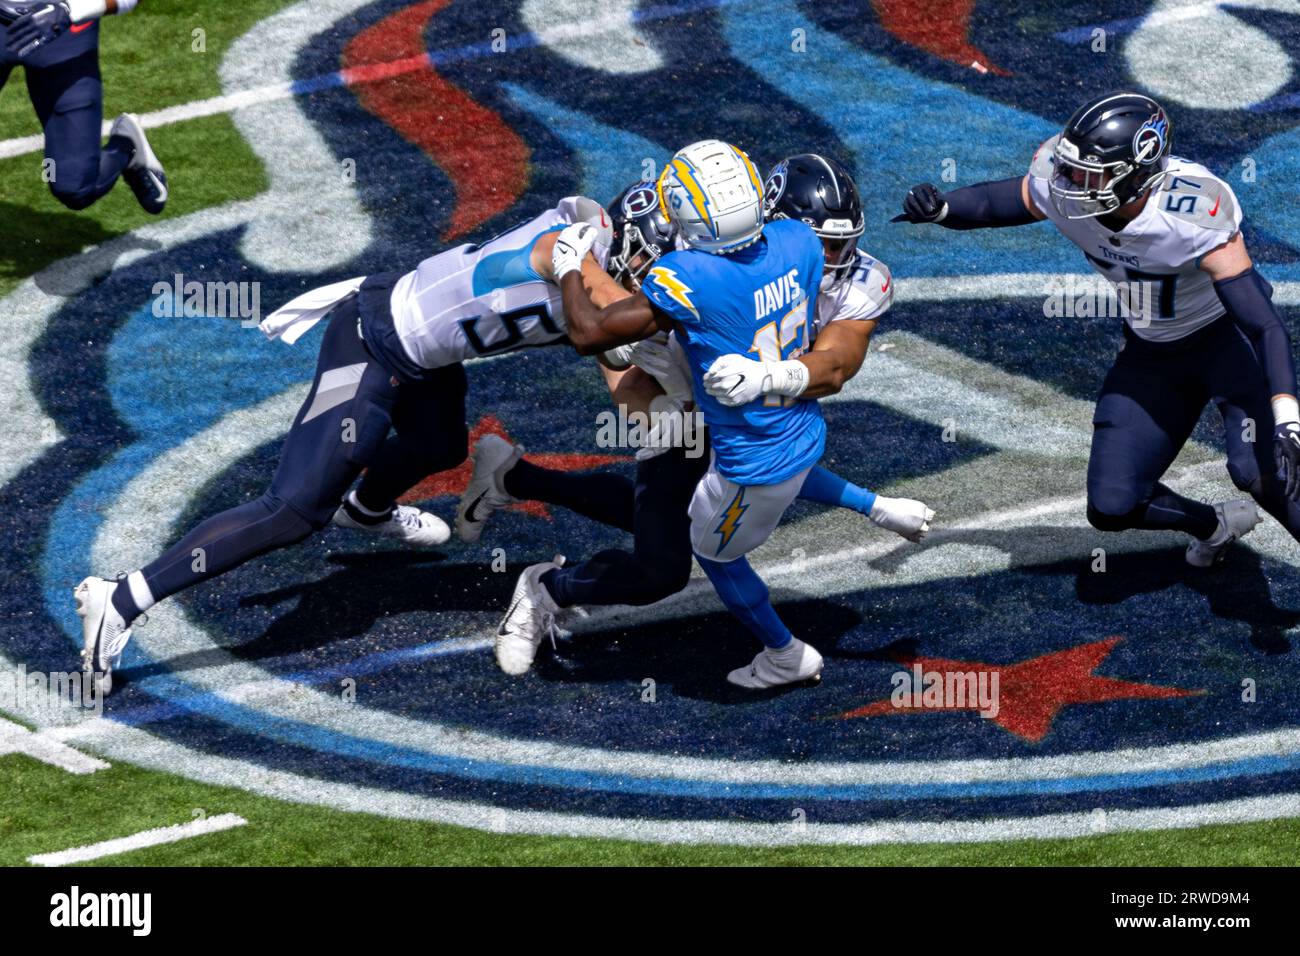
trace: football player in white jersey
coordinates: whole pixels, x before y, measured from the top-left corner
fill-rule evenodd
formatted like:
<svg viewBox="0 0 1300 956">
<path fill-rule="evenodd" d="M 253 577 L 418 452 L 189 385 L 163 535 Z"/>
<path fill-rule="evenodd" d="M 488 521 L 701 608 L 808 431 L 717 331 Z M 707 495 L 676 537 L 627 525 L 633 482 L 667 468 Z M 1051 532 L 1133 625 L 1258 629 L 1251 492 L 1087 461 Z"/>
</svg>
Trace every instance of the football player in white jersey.
<svg viewBox="0 0 1300 956">
<path fill-rule="evenodd" d="M 1063 131 L 1039 147 L 1027 175 L 943 192 L 927 182 L 908 191 L 900 221 L 936 223 L 957 230 L 1029 224 L 1047 219 L 1082 251 L 1095 270 L 1127 292 L 1140 288 L 1146 295 L 1124 297 L 1124 343 L 1104 383 L 1097 403 L 1087 481 L 1088 519 L 1099 530 L 1176 529 L 1192 535 L 1185 558 L 1193 566 L 1208 567 L 1261 520 L 1248 498 L 1210 505 L 1178 495 L 1160 481 L 1193 430 L 1207 402 L 1214 400 L 1224 420 L 1228 470 L 1233 482 L 1300 539 L 1300 421 L 1290 337 L 1271 299 L 1272 288 L 1253 266 L 1240 232 L 1242 213 L 1230 186 L 1203 166 L 1171 154 L 1173 126 L 1163 107 L 1146 95 L 1118 91 L 1095 99 L 1076 110 Z M 1274 439 L 1254 441 L 1256 427 L 1265 434 L 1271 422 Z M 1135 307 L 1144 298 L 1151 308 Z"/>
<path fill-rule="evenodd" d="M 467 454 L 464 359 L 565 342 L 565 319 L 551 261 L 560 230 L 573 223 L 589 223 L 597 233 L 593 257 L 583 264 L 583 275 L 612 286 L 603 268 L 610 240 L 610 221 L 598 202 L 571 196 L 549 210 L 485 243 L 460 246 L 424 260 L 412 272 L 379 274 L 344 281 L 303 294 L 267 317 L 261 325 L 267 336 L 291 343 L 327 314 L 332 316 L 322 339 L 314 384 L 290 428 L 271 487 L 259 498 L 206 519 L 156 559 L 117 582 L 89 576 L 73 591 L 84 634 L 84 665 L 106 693 L 135 619 L 159 600 L 233 568 L 258 555 L 295 543 L 334 520 L 339 525 L 383 533 L 413 545 L 432 546 L 448 540 L 451 530 L 436 516 L 394 502 L 427 475 L 458 466 Z M 603 286 L 592 295 L 608 302 Z M 365 478 L 349 491 L 364 468 Z"/>
<path fill-rule="evenodd" d="M 545 570 L 546 580 L 531 581 L 525 571 L 508 615 L 497 635 L 498 663 L 511 674 L 530 668 L 542 631 L 534 625 L 575 605 L 650 604 L 683 589 L 689 579 L 692 560 L 688 507 L 696 485 L 708 467 L 708 447 L 683 448 L 681 442 L 640 448 L 635 484 L 609 472 L 580 475 L 548 470 L 521 459 L 523 448 L 486 435 L 475 448 L 475 469 L 458 514 L 457 532 L 476 541 L 489 515 L 497 508 L 522 500 L 539 500 L 562 506 L 634 534 L 633 551 L 609 549 L 580 564 Z M 803 356 L 811 370 L 806 399 L 834 394 L 859 370 L 878 319 L 892 306 L 894 288 L 888 268 L 855 246 L 864 229 L 863 211 L 854 180 L 840 164 L 812 153 L 783 159 L 767 177 L 765 201 L 766 217 L 804 220 L 822 238 L 827 264 L 815 320 L 813 350 Z M 636 411 L 688 411 L 693 401 L 685 357 L 673 340 L 661 335 L 607 352 L 606 362 L 627 372 L 606 373 L 615 403 Z M 662 212 L 652 182 L 630 185 L 610 206 L 615 228 L 610 272 L 632 292 L 657 258 L 675 246 L 675 228 Z M 927 534 L 934 513 L 921 502 L 877 496 L 817 466 L 799 491 L 802 498 L 857 510 L 881 526 L 917 542 Z M 744 364 L 717 370 L 712 386 L 726 401 L 737 405 L 761 397 L 764 381 L 758 361 L 735 355 Z M 467 526 L 460 518 L 472 504 L 477 519 Z"/>
</svg>

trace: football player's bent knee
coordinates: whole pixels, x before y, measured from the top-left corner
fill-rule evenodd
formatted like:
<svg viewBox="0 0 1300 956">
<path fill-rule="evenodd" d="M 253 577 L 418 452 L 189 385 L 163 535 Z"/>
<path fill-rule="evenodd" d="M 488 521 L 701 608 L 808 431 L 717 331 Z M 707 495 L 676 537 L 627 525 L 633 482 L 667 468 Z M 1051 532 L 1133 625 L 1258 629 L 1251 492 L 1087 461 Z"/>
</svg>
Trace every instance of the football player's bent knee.
<svg viewBox="0 0 1300 956">
<path fill-rule="evenodd" d="M 1139 527 L 1139 518 L 1143 510 L 1142 508 L 1134 508 L 1122 513 L 1115 513 L 1109 510 L 1103 510 L 1090 501 L 1087 507 L 1087 517 L 1090 524 L 1097 530 L 1112 532 L 1117 532 Z"/>
<path fill-rule="evenodd" d="M 1256 496 L 1262 492 L 1263 486 L 1259 470 L 1253 459 L 1247 462 L 1234 461 L 1230 458 L 1227 464 L 1227 470 L 1232 481 L 1237 488 Z"/>
<path fill-rule="evenodd" d="M 288 502 L 268 492 L 261 497 L 260 502 L 268 513 L 267 523 L 277 544 L 282 545 L 297 543 L 325 526 L 332 516 L 332 512 L 321 521 L 315 516 L 308 518 Z"/>
<path fill-rule="evenodd" d="M 338 506 L 338 499 L 334 498 L 324 502 L 299 498 L 292 495 L 282 496 L 269 491 L 260 500 L 266 510 L 276 536 L 283 544 L 294 543 L 327 526 Z"/>
<path fill-rule="evenodd" d="M 691 566 L 689 556 L 685 561 L 675 562 L 655 562 L 644 565 L 638 589 L 639 595 L 642 599 L 639 603 L 650 604 L 663 600 L 683 590 L 689 582 Z"/>
<path fill-rule="evenodd" d="M 84 210 L 94 203 L 98 197 L 94 182 L 81 183 L 75 182 L 71 185 L 65 185 L 65 181 L 57 179 L 50 182 L 51 192 L 56 199 L 67 208 L 76 211 Z"/>
</svg>

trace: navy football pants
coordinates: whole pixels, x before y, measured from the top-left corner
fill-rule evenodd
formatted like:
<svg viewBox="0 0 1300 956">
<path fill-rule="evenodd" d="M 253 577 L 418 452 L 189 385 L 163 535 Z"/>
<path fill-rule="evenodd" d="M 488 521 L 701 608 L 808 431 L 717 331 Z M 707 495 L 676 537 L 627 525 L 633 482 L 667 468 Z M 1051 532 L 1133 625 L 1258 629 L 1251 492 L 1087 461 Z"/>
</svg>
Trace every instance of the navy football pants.
<svg viewBox="0 0 1300 956">
<path fill-rule="evenodd" d="M 103 97 L 97 49 L 92 48 L 70 59 L 47 66 L 24 65 L 24 71 L 29 97 L 43 128 L 45 157 L 52 162 L 50 186 L 53 195 L 68 208 L 79 210 L 88 207 L 111 189 L 132 157 L 132 144 L 123 137 L 112 137 L 101 148 L 101 133 Z M 13 68 L 12 62 L 0 65 L 0 89 L 4 86 Z"/>
<path fill-rule="evenodd" d="M 693 558 L 690 540 L 688 506 L 697 484 L 709 465 L 708 453 L 687 457 L 684 449 L 676 448 L 637 464 L 635 485 L 618 475 L 601 472 L 584 475 L 558 474 L 521 462 L 507 474 L 506 491 L 517 497 L 560 505 L 599 522 L 618 527 L 634 535 L 633 550 L 606 549 L 579 564 L 548 572 L 541 579 L 559 606 L 586 605 L 648 605 L 682 590 L 689 581 Z"/>
<path fill-rule="evenodd" d="M 1277 479 L 1272 445 L 1273 417 L 1265 376 L 1250 343 L 1231 320 L 1226 317 L 1180 341 L 1163 345 L 1144 342 L 1126 330 L 1124 346 L 1105 380 L 1096 407 L 1087 482 L 1089 520 L 1102 531 L 1134 528 L 1182 530 L 1204 539 L 1213 533 L 1218 523 L 1210 506 L 1180 497 L 1159 482 L 1192 432 L 1207 402 L 1215 401 L 1224 422 L 1228 471 L 1235 485 L 1248 493 L 1295 536 L 1300 538 L 1300 506 L 1287 500 Z"/>
<path fill-rule="evenodd" d="M 358 333 L 358 313 L 355 296 L 337 307 L 323 338 L 313 386 L 288 433 L 271 486 L 260 498 L 206 519 L 141 571 L 156 601 L 237 566 L 258 555 L 299 541 L 326 525 L 363 468 L 372 466 L 358 494 L 374 473 L 377 486 L 371 490 L 384 507 L 427 475 L 457 466 L 466 459 L 468 436 L 465 420 L 466 375 L 460 364 L 436 370 L 421 382 L 400 384 L 369 355 Z"/>
</svg>

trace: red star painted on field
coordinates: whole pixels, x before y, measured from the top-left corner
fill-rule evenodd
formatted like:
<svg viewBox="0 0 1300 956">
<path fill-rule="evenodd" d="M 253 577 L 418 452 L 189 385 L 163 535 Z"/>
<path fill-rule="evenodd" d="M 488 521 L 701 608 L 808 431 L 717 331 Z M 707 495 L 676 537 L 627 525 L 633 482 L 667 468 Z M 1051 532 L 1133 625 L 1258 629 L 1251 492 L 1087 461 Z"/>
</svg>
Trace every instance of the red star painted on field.
<svg viewBox="0 0 1300 956">
<path fill-rule="evenodd" d="M 1195 695 L 1203 692 L 1124 681 L 1094 674 L 1095 669 L 1105 660 L 1121 638 L 1112 637 L 1008 665 L 900 655 L 894 658 L 909 668 L 918 663 L 925 672 L 969 672 L 999 675 L 998 714 L 992 720 L 1008 731 L 1030 742 L 1040 741 L 1047 735 L 1057 714 L 1065 705 L 1142 698 L 1165 699 Z M 964 710 L 978 711 L 979 703 L 967 701 L 963 706 L 929 707 L 898 707 L 888 698 L 841 714 L 842 718 L 881 716 L 889 714 Z"/>
<path fill-rule="evenodd" d="M 1009 72 L 993 63 L 987 55 L 969 40 L 969 22 L 977 0 L 871 0 L 884 28 L 897 39 L 960 66 L 970 67 L 982 73 L 990 72 L 1007 77 Z"/>
<path fill-rule="evenodd" d="M 468 484 L 472 470 L 472 460 L 468 459 L 456 468 L 432 475 L 401 497 L 400 503 L 418 502 L 446 495 L 459 497 Z M 541 453 L 524 455 L 526 460 L 540 467 L 571 472 L 588 470 L 627 460 L 625 456 L 586 454 Z M 493 415 L 482 417 L 471 431 L 469 442 L 471 447 L 485 434 L 496 434 L 507 440 L 511 440 L 503 424 Z M 527 501 L 509 507 L 550 521 L 550 511 L 543 502 Z"/>
</svg>

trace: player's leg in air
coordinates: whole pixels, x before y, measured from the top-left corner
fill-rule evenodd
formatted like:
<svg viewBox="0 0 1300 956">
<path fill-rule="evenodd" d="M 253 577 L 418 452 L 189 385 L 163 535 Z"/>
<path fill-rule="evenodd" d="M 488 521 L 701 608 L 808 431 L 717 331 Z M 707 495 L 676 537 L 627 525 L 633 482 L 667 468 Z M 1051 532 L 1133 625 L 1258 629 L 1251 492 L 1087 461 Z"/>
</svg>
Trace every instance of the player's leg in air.
<svg viewBox="0 0 1300 956">
<path fill-rule="evenodd" d="M 166 203 L 169 191 L 165 171 L 151 148 L 137 116 L 123 113 L 113 122 L 107 142 L 101 144 L 103 91 L 98 59 L 99 18 L 109 13 L 124 13 L 135 7 L 135 0 L 69 0 L 59 3 L 0 0 L 0 87 L 14 65 L 23 65 L 29 97 L 43 128 L 46 170 L 52 195 L 73 211 L 87 208 L 112 189 L 119 178 L 125 178 L 143 209 L 152 214 L 161 213 Z"/>
<path fill-rule="evenodd" d="M 442 427 L 425 426 L 420 433 L 438 442 L 448 460 L 464 460 L 466 439 L 463 420 L 465 375 L 459 364 L 437 370 L 413 389 L 399 380 L 368 351 L 359 333 L 357 296 L 351 296 L 335 309 L 323 337 L 313 385 L 286 438 L 275 474 L 267 491 L 257 499 L 207 518 L 150 563 L 115 582 L 92 576 L 80 582 L 74 593 L 83 626 L 85 670 L 95 673 L 105 693 L 111 688 L 111 672 L 117 665 L 137 618 L 160 600 L 230 570 L 259 555 L 299 542 L 328 523 L 342 496 L 364 468 L 380 456 L 391 424 L 421 418 Z M 436 517 L 407 507 L 397 519 L 432 541 L 447 541 L 451 530 Z"/>
</svg>

